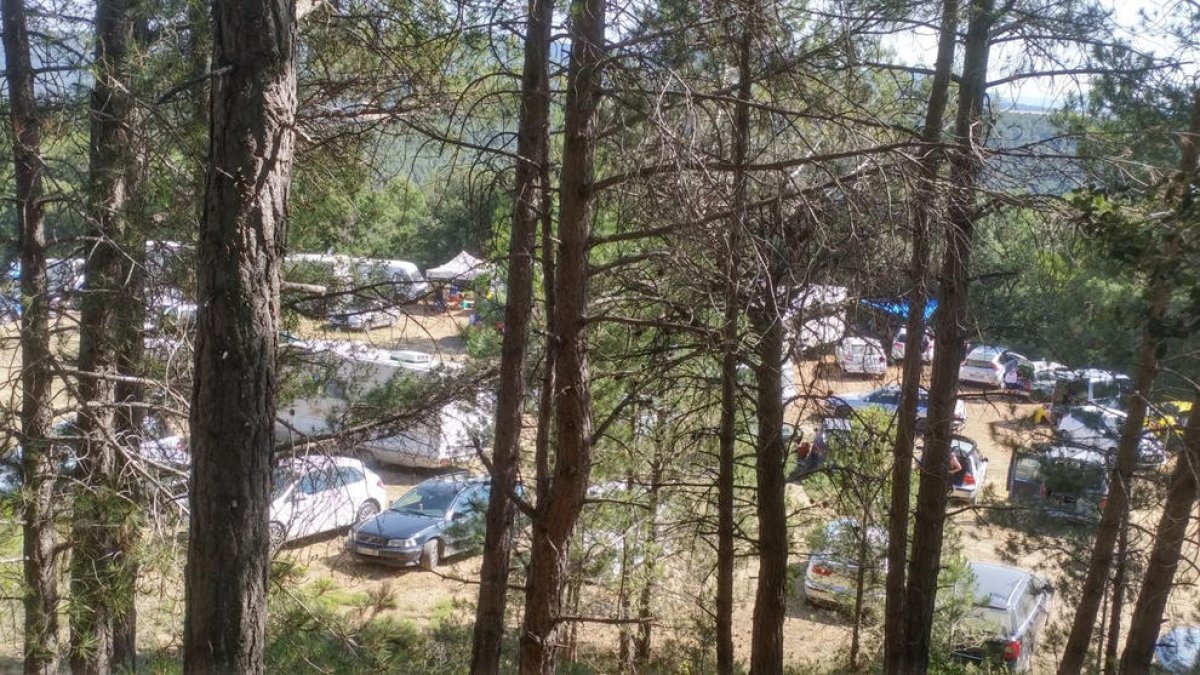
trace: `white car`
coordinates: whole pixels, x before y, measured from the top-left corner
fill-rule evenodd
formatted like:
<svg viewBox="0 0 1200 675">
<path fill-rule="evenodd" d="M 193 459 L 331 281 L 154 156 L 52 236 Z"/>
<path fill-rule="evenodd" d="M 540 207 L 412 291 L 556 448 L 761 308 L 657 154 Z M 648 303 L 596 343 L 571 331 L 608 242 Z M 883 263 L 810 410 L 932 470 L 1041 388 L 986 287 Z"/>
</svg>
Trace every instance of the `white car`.
<svg viewBox="0 0 1200 675">
<path fill-rule="evenodd" d="M 375 516 L 389 501 L 381 478 L 357 459 L 344 457 L 306 456 L 282 459 L 274 473 L 269 527 L 272 545 L 277 547 L 288 541 L 349 527 Z"/>
<path fill-rule="evenodd" d="M 1124 424 L 1127 416 L 1126 412 L 1096 405 L 1085 405 L 1068 408 L 1058 422 L 1057 432 L 1066 441 L 1074 445 L 1094 450 L 1115 458 Z M 1161 466 L 1166 460 L 1166 452 L 1161 442 L 1150 431 L 1144 431 L 1138 446 L 1138 466 L 1143 468 Z"/>
<path fill-rule="evenodd" d="M 846 374 L 862 374 L 883 377 L 887 371 L 887 360 L 885 351 L 881 343 L 874 339 L 858 337 L 846 337 L 838 345 L 836 349 L 836 357 L 837 363 L 842 372 Z"/>
<path fill-rule="evenodd" d="M 1006 348 L 986 345 L 980 345 L 971 350 L 959 368 L 959 380 L 963 383 L 969 383 L 999 388 L 1004 387 L 1005 383 L 1005 375 L 1011 364 L 1031 364 L 1030 360 L 1023 356 Z"/>
<path fill-rule="evenodd" d="M 907 338 L 907 329 L 901 328 L 894 339 L 891 350 L 892 359 L 898 362 L 903 360 L 906 347 L 905 346 Z M 922 342 L 921 360 L 925 363 L 929 363 L 933 361 L 934 345 L 934 339 L 932 335 L 927 332 Z"/>
<path fill-rule="evenodd" d="M 950 476 L 951 486 L 950 499 L 963 501 L 973 504 L 978 502 L 987 474 L 989 463 L 976 442 L 964 436 L 953 435 L 950 450 L 960 469 Z M 919 449 L 923 454 L 924 446 Z"/>
</svg>

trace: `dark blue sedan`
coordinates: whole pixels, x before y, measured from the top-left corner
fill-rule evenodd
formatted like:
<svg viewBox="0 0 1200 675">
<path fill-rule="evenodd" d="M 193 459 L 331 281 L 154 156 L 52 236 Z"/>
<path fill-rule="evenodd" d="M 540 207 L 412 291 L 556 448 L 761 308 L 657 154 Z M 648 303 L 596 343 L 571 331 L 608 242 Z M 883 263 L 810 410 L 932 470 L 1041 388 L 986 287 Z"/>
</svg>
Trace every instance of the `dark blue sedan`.
<svg viewBox="0 0 1200 675">
<path fill-rule="evenodd" d="M 434 569 L 444 557 L 477 547 L 481 542 L 490 490 L 490 478 L 456 473 L 429 479 L 417 485 L 383 512 L 351 529 L 345 547 L 356 559 L 390 565 L 403 566 L 418 565 L 425 570 Z"/>
</svg>

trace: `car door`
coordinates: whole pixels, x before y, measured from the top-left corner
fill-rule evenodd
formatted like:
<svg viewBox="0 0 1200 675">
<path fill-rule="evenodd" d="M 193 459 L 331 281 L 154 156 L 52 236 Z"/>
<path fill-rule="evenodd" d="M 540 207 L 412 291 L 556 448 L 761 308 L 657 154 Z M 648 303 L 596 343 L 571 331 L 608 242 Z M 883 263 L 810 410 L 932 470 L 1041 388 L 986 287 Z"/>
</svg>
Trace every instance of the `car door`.
<svg viewBox="0 0 1200 675">
<path fill-rule="evenodd" d="M 339 529 L 353 525 L 359 505 L 366 500 L 365 493 L 365 477 L 363 473 L 354 467 L 346 466 L 339 466 L 334 470 L 335 482 L 331 495 L 332 503 L 330 511 L 331 519 L 328 529 Z"/>
<path fill-rule="evenodd" d="M 968 454 L 969 461 L 972 465 L 972 471 L 978 489 L 982 490 L 986 477 L 988 466 L 988 460 L 982 453 L 977 446 L 973 446 Z"/>
<path fill-rule="evenodd" d="M 296 483 L 291 496 L 292 501 L 291 522 L 287 529 L 296 537 L 303 537 L 333 529 L 335 520 L 334 510 L 337 504 L 336 475 L 336 468 L 309 468 Z"/>
<path fill-rule="evenodd" d="M 1009 469 L 1007 484 L 1010 502 L 1032 502 L 1041 500 L 1044 493 L 1044 480 L 1042 475 L 1040 459 L 1028 453 L 1018 450 L 1013 453 Z"/>
<path fill-rule="evenodd" d="M 458 550 L 471 547 L 478 539 L 481 544 L 484 522 L 490 490 L 485 485 L 476 485 L 465 490 L 458 496 L 448 516 L 449 520 L 446 531 L 447 539 L 453 549 Z"/>
</svg>

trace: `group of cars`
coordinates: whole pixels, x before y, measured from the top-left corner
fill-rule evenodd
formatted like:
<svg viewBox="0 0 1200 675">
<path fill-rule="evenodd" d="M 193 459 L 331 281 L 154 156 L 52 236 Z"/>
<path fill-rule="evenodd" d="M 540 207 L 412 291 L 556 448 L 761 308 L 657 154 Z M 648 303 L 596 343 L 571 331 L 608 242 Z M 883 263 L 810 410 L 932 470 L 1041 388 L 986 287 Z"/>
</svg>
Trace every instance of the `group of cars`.
<svg viewBox="0 0 1200 675">
<path fill-rule="evenodd" d="M 446 473 L 419 483 L 393 503 L 389 501 L 382 479 L 357 458 L 321 456 L 291 457 L 280 462 L 274 474 L 269 530 L 273 546 L 320 534 L 349 528 L 344 549 L 356 559 L 396 566 L 418 565 L 424 569 L 434 569 L 446 556 L 479 547 L 490 491 L 490 478 L 459 472 Z"/>
</svg>

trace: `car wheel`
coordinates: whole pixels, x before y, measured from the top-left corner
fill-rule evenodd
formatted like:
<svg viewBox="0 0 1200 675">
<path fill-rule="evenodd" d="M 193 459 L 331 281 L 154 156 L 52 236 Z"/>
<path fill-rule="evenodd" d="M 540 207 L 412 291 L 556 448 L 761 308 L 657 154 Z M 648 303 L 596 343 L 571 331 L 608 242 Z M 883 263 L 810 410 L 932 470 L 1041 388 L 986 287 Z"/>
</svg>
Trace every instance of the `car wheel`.
<svg viewBox="0 0 1200 675">
<path fill-rule="evenodd" d="M 429 539 L 423 547 L 420 558 L 420 566 L 423 570 L 430 571 L 437 567 L 440 561 L 440 544 L 438 539 Z"/>
<path fill-rule="evenodd" d="M 371 518 L 380 512 L 380 506 L 373 500 L 368 500 L 361 505 L 356 514 L 354 524 L 357 525 L 362 523 Z"/>
<path fill-rule="evenodd" d="M 270 549 L 273 554 L 281 549 L 286 540 L 286 529 L 281 523 L 275 522 L 269 523 L 269 533 Z"/>
</svg>

